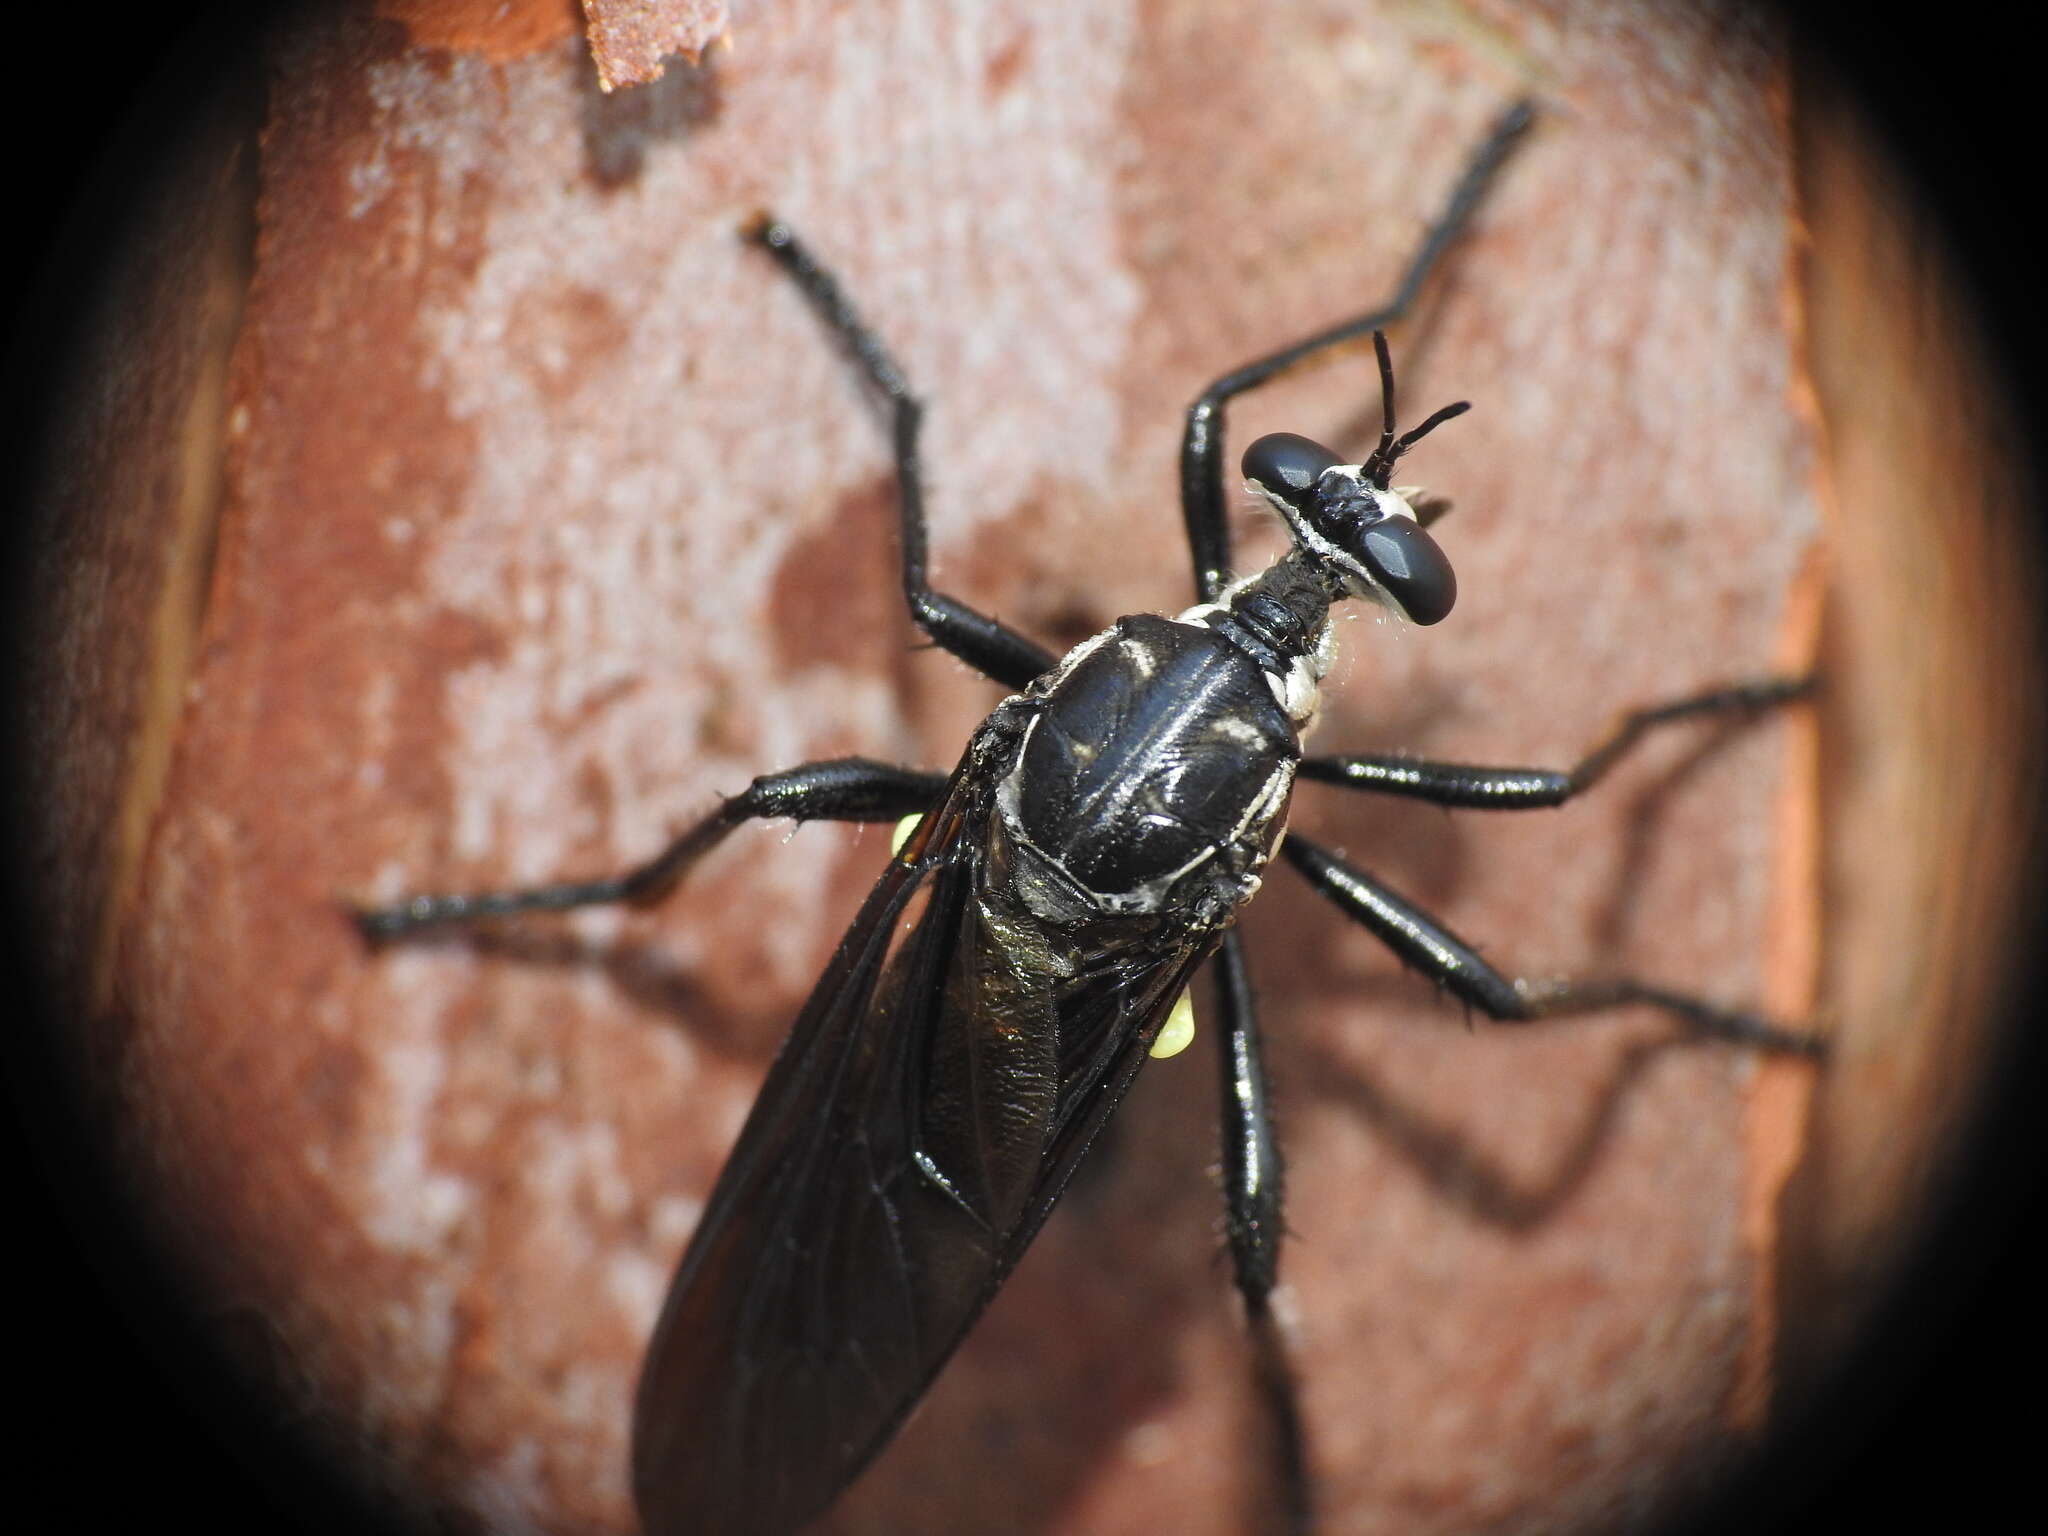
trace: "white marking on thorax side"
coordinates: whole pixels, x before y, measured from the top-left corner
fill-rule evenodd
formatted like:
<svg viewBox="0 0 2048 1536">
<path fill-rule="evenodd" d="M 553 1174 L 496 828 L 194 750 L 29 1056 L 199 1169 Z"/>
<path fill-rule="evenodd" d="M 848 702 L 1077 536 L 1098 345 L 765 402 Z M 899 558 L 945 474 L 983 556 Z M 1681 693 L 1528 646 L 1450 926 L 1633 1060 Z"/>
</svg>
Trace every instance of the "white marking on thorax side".
<svg viewBox="0 0 2048 1536">
<path fill-rule="evenodd" d="M 1314 649 L 1305 655 L 1291 658 L 1284 674 L 1262 669 L 1269 690 L 1301 737 L 1313 729 L 1320 709 L 1320 681 L 1335 661 L 1334 627 L 1326 621 Z M 1228 614 L 1230 598 L 1258 577 L 1246 577 L 1226 588 L 1217 601 L 1196 605 L 1175 616 L 1173 622 L 1197 628 L 1209 628 L 1208 618 Z"/>
</svg>

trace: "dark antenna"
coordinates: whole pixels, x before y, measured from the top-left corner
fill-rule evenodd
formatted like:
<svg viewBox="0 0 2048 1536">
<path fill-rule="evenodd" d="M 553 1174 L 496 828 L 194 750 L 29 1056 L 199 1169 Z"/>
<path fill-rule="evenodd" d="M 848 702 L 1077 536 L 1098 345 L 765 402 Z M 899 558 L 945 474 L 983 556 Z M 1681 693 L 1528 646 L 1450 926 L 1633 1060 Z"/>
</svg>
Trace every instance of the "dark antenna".
<svg viewBox="0 0 2048 1536">
<path fill-rule="evenodd" d="M 1383 429 L 1378 446 L 1363 467 L 1365 474 L 1378 488 L 1385 489 L 1395 450 L 1395 425 L 1396 421 L 1395 384 L 1389 348 L 1384 331 L 1375 328 L 1373 336 L 1381 380 L 1383 405 Z"/>
<path fill-rule="evenodd" d="M 1378 466 L 1372 480 L 1377 488 L 1386 490 L 1394 463 L 1425 435 L 1444 422 L 1464 413 L 1470 409 L 1470 401 L 1458 401 L 1439 409 L 1417 427 L 1401 437 L 1383 457 L 1376 454 L 1375 459 Z"/>
<path fill-rule="evenodd" d="M 1469 409 L 1470 401 L 1456 402 L 1435 412 L 1419 426 L 1399 438 L 1395 439 L 1395 385 L 1390 353 L 1384 332 L 1376 329 L 1373 334 L 1381 379 L 1383 404 L 1383 428 L 1379 444 L 1361 468 L 1364 475 L 1377 489 L 1386 490 L 1395 464 L 1414 444 L 1436 427 Z"/>
</svg>

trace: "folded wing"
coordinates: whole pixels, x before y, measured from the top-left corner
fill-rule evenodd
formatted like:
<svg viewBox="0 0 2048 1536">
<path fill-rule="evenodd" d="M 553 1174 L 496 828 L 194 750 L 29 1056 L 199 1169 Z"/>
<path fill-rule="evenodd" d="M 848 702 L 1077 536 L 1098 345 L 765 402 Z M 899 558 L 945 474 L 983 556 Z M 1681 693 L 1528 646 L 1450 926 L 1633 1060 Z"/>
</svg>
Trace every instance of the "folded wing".
<svg viewBox="0 0 2048 1536">
<path fill-rule="evenodd" d="M 1129 1085 L 1159 1024 L 1217 938 L 1123 919 L 1052 932 L 1008 900 L 990 870 L 992 776 L 965 765 L 904 859 L 892 860 L 844 937 L 770 1072 L 683 1260 L 650 1346 L 635 1407 L 635 1493 L 649 1535 L 787 1533 L 823 1512 L 897 1428 L 1026 1248 L 1095 1133 Z"/>
</svg>

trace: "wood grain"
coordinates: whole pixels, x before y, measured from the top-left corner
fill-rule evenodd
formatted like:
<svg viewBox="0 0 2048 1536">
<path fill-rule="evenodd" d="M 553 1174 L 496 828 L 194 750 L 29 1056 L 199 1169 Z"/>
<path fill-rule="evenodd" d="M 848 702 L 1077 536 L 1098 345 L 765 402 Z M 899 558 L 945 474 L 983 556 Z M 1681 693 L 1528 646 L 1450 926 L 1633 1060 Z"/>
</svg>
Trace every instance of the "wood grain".
<svg viewBox="0 0 2048 1536">
<path fill-rule="evenodd" d="M 1300 888 L 1277 878 L 1246 921 L 1282 1093 L 1296 1234 L 1285 1261 L 1316 1469 L 1331 1531 L 1635 1528 L 1686 1503 L 1768 1424 L 1781 1358 L 1810 1373 L 1840 1345 L 1925 1199 L 1985 1051 L 1971 952 L 1996 951 L 2005 765 L 2039 738 L 2020 680 L 1993 664 L 2031 600 L 1999 553 L 2011 502 L 1991 398 L 1939 260 L 1840 100 L 1819 98 L 1775 31 L 1742 8 L 1277 6 L 1253 29 L 1219 4 L 938 8 L 760 9 L 726 52 L 609 96 L 576 41 L 498 49 L 342 14 L 275 42 L 252 204 L 193 203 L 163 242 L 255 218 L 228 341 L 193 281 L 149 296 L 177 344 L 139 356 L 124 411 L 80 416 L 82 487 L 101 534 L 59 550 L 73 594 L 117 593 L 115 624 L 53 604 L 45 862 L 70 871 L 61 959 L 104 980 L 82 1048 L 118 1145 L 211 1315 L 257 1335 L 273 1392 L 420 1513 L 465 1528 L 629 1530 L 624 1445 L 636 1361 L 671 1267 L 779 1036 L 884 849 L 840 828 L 749 832 L 659 914 L 603 915 L 366 956 L 337 901 L 614 869 L 762 770 L 844 751 L 947 764 L 992 694 L 948 658 L 915 648 L 896 593 L 883 432 L 810 316 L 734 231 L 771 205 L 830 257 L 929 399 L 934 559 L 943 585 L 1054 644 L 1188 599 L 1172 476 L 1181 407 L 1209 377 L 1383 292 L 1487 121 L 1529 91 L 1543 118 L 1417 315 L 1393 334 L 1407 410 L 1476 402 L 1414 456 L 1413 475 L 1451 496 L 1462 608 L 1429 633 L 1350 623 L 1321 744 L 1562 765 L 1619 709 L 1729 676 L 1822 663 L 1829 689 L 1819 715 L 1659 743 L 1591 800 L 1554 814 L 1491 819 L 1302 794 L 1296 815 L 1519 971 L 1629 970 L 1834 1024 L 1843 1046 L 1825 1074 L 1677 1045 L 1646 1015 L 1523 1035 L 1465 1021 Z M 1212 1076 L 1197 1052 L 1149 1070 L 1103 1153 L 908 1430 L 828 1524 L 843 1531 L 1244 1531 L 1269 1495 L 1243 1343 L 1217 1251 Z M 1369 355 L 1289 379 L 1232 414 L 1233 442 L 1276 428 L 1366 445 L 1378 415 Z M 206 600 L 173 602 L 194 534 L 176 506 L 203 509 Z"/>
</svg>

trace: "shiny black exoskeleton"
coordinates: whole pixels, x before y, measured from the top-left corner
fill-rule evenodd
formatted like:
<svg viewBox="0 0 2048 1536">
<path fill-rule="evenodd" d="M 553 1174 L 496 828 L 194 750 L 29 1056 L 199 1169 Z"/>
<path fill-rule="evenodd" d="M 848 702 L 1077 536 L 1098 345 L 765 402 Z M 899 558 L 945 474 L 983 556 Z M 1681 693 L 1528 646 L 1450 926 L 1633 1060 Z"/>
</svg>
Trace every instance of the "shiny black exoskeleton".
<svg viewBox="0 0 2048 1536">
<path fill-rule="evenodd" d="M 1018 705 L 1031 714 L 999 801 L 1006 831 L 1019 851 L 1016 878 L 1032 909 L 1048 920 L 1099 913 L 1147 913 L 1184 909 L 1216 921 L 1256 889 L 1258 872 L 1272 852 L 1300 753 L 1297 723 L 1282 707 L 1261 663 L 1208 625 L 1146 615 L 1126 619 L 1071 655 Z"/>
<path fill-rule="evenodd" d="M 1296 1531 L 1311 1524 L 1313 1484 L 1286 1351 L 1271 1301 L 1284 1222 L 1262 1047 L 1234 918 L 1277 851 L 1347 915 L 1473 1010 L 1520 1023 L 1634 1002 L 1658 1007 L 1690 1031 L 1772 1050 L 1818 1053 L 1817 1038 L 1633 979 L 1535 984 L 1506 977 L 1449 929 L 1351 863 L 1284 828 L 1297 778 L 1493 810 L 1559 804 L 1586 789 L 1646 730 L 1688 716 L 1753 711 L 1797 696 L 1801 681 L 1740 683 L 1630 715 L 1570 772 L 1436 763 L 1389 755 L 1303 756 L 1331 653 L 1329 606 L 1348 597 L 1379 603 L 1415 624 L 1442 621 L 1458 595 L 1450 563 L 1424 526 L 1442 507 L 1389 486 L 1395 462 L 1461 402 L 1396 438 L 1392 368 L 1381 327 L 1404 309 L 1531 117 L 1526 103 L 1507 112 L 1476 155 L 1390 303 L 1218 378 L 1189 407 L 1181 458 L 1182 498 L 1199 604 L 1174 617 L 1126 617 L 1062 658 L 928 583 L 918 435 L 923 408 L 887 350 L 788 226 L 763 217 L 748 232 L 788 272 L 890 407 L 898 477 L 903 589 L 913 620 L 934 642 L 1009 689 L 947 775 L 848 757 L 764 775 L 647 862 L 615 877 L 512 891 L 414 897 L 355 913 L 363 933 L 379 942 L 437 923 L 665 896 L 707 850 L 749 819 L 919 820 L 854 918 L 778 1055 L 690 1240 L 649 1345 L 634 1410 L 633 1490 L 648 1535 L 784 1536 L 820 1515 L 888 1441 L 1030 1243 L 1200 966 L 1213 958 L 1222 1074 L 1225 1231 L 1251 1334 L 1255 1380 L 1274 1420 L 1279 1511 Z M 1223 492 L 1222 410 L 1227 401 L 1330 347 L 1372 333 L 1385 403 L 1379 445 L 1358 464 L 1292 433 L 1258 438 L 1242 458 L 1249 486 L 1287 522 L 1293 547 L 1267 571 L 1234 582 Z"/>
</svg>

